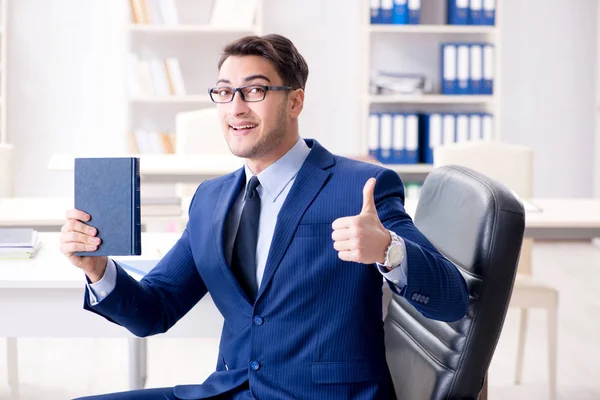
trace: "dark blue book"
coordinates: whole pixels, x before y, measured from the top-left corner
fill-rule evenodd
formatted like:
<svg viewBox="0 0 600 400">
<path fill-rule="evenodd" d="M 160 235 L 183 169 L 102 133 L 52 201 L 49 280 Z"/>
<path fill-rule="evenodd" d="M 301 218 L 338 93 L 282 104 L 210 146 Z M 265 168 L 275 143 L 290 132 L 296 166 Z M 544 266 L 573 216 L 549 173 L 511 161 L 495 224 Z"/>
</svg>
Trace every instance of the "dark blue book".
<svg viewBox="0 0 600 400">
<path fill-rule="evenodd" d="M 98 256 L 141 255 L 141 227 L 140 192 L 139 158 L 130 157 L 128 158 L 76 158 L 74 172 L 74 205 L 76 209 L 86 212 L 92 217 L 86 224 L 95 227 L 101 243 L 96 251 L 88 252 L 75 252 L 79 256 Z"/>
</svg>

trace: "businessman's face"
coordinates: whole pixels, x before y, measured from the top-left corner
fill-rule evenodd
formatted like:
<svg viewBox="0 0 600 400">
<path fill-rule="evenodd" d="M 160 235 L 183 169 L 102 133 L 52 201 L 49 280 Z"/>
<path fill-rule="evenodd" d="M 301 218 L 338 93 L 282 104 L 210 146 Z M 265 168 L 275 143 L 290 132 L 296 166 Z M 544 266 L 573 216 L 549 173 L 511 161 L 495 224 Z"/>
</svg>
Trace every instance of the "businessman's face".
<svg viewBox="0 0 600 400">
<path fill-rule="evenodd" d="M 290 98 L 290 91 L 273 91 L 267 90 L 262 101 L 262 88 L 256 87 L 244 91 L 245 98 L 252 101 L 244 101 L 239 91 L 235 93 L 232 102 L 217 104 L 218 111 L 222 124 L 226 140 L 232 153 L 239 157 L 255 160 L 273 158 L 274 155 L 281 156 L 285 153 L 281 151 L 294 135 L 294 141 L 298 134 L 290 128 L 290 121 L 299 114 L 293 104 L 294 100 Z M 222 65 L 216 87 L 235 88 L 251 85 L 276 86 L 284 85 L 274 66 L 267 60 L 258 56 L 229 56 Z M 220 93 L 224 100 L 230 91 L 226 89 Z"/>
</svg>

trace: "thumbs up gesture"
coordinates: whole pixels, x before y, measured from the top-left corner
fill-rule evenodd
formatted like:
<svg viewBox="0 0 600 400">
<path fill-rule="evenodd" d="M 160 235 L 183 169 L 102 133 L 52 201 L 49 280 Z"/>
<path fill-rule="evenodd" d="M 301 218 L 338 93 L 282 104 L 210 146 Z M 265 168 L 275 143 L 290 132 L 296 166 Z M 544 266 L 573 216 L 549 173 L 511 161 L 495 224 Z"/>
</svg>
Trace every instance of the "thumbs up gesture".
<svg viewBox="0 0 600 400">
<path fill-rule="evenodd" d="M 332 225 L 333 230 L 332 237 L 334 243 L 334 247 L 338 252 L 338 256 L 341 260 L 370 264 L 377 262 L 383 264 L 385 261 L 385 253 L 387 248 L 391 241 L 391 237 L 389 233 L 382 224 L 378 216 L 375 204 L 374 197 L 375 178 L 370 178 L 366 183 L 363 189 L 363 206 L 360 214 L 353 216 L 336 219 Z"/>
</svg>

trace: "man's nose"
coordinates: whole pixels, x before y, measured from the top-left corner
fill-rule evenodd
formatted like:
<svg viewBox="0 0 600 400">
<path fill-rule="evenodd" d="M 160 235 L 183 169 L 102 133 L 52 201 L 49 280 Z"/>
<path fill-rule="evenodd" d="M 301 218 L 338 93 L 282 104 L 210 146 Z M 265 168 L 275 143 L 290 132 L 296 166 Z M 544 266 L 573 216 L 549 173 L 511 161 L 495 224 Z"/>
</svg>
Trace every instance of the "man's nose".
<svg viewBox="0 0 600 400">
<path fill-rule="evenodd" d="M 231 111 L 233 115 L 237 116 L 238 115 L 242 115 L 248 113 L 250 109 L 249 109 L 248 105 L 244 100 L 243 102 L 242 96 L 240 92 L 236 92 L 231 103 L 231 107 L 232 107 Z"/>
</svg>

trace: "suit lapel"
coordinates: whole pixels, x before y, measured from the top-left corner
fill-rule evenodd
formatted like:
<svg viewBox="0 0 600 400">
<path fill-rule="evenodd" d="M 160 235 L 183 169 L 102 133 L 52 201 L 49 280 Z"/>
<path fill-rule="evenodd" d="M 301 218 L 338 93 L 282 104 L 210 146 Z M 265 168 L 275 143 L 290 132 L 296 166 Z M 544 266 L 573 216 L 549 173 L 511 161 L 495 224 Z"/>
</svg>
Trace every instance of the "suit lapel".
<svg viewBox="0 0 600 400">
<path fill-rule="evenodd" d="M 233 274 L 230 266 L 227 262 L 224 252 L 225 251 L 224 238 L 224 231 L 230 210 L 237 196 L 245 178 L 244 169 L 242 168 L 233 173 L 229 179 L 223 182 L 219 199 L 215 208 L 213 216 L 212 225 L 213 233 L 219 260 L 219 265 L 224 273 L 240 295 L 249 303 L 250 303 L 246 295 Z"/>
<path fill-rule="evenodd" d="M 334 164 L 333 155 L 326 150 L 313 140 L 307 140 L 312 149 L 304 164 L 298 173 L 291 189 L 278 215 L 269 253 L 265 267 L 265 272 L 257 296 L 257 300 L 267 288 L 269 283 L 278 267 L 294 235 L 298 225 L 307 208 L 318 194 L 329 177 L 330 171 L 323 170 Z"/>
</svg>

